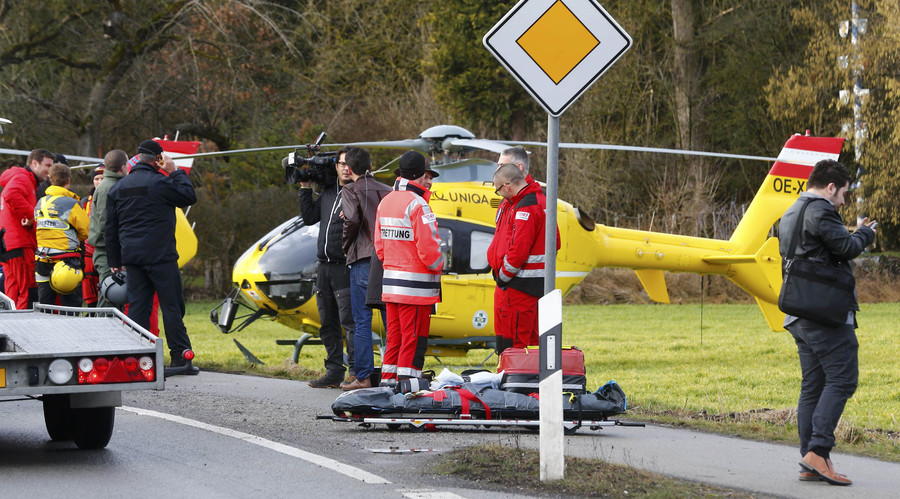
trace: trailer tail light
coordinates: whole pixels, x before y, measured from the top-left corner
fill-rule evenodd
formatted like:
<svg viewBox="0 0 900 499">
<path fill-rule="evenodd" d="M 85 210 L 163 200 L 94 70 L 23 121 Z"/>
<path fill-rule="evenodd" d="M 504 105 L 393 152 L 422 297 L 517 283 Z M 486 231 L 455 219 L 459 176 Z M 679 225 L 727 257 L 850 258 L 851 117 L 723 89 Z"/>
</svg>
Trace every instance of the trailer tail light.
<svg viewBox="0 0 900 499">
<path fill-rule="evenodd" d="M 65 359 L 56 359 L 50 363 L 48 369 L 48 377 L 52 383 L 59 385 L 67 384 L 73 378 L 74 371 L 72 363 Z"/>
<path fill-rule="evenodd" d="M 121 360 L 117 357 L 110 359 L 102 357 L 80 359 L 78 363 L 78 384 L 85 384 L 123 383 L 136 382 L 151 382 L 155 380 L 154 360 L 148 356 L 143 356 L 138 359 L 132 355 Z"/>
</svg>

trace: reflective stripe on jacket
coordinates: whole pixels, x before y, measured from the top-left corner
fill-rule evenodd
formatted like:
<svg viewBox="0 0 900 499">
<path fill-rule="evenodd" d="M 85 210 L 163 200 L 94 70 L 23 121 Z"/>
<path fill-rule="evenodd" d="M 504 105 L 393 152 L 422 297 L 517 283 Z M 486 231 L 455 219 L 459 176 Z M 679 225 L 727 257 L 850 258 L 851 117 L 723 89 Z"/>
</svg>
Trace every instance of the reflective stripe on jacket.
<svg viewBox="0 0 900 499">
<path fill-rule="evenodd" d="M 383 263 L 384 271 L 382 293 L 382 298 L 384 302 L 418 305 L 427 305 L 440 302 L 440 278 L 443 263 L 436 219 L 427 202 L 431 192 L 414 182 L 400 178 L 395 184 L 394 191 L 388 194 L 379 205 L 376 218 L 374 243 L 376 255 Z"/>
<path fill-rule="evenodd" d="M 65 252 L 73 252 L 78 250 L 80 243 L 88 237 L 89 219 L 83 208 L 78 203 L 79 197 L 67 189 L 59 186 L 51 186 L 46 189 L 47 194 L 38 201 L 34 211 L 38 247 Z"/>
</svg>

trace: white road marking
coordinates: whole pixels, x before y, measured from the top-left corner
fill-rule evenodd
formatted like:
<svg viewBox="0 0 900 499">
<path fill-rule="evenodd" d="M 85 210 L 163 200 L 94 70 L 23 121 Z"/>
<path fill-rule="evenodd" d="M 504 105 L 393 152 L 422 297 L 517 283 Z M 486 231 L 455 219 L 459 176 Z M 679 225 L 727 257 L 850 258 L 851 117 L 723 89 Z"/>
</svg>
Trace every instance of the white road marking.
<svg viewBox="0 0 900 499">
<path fill-rule="evenodd" d="M 360 469 L 323 456 L 318 455 L 250 434 L 174 415 L 139 408 L 123 406 L 119 408 L 139 415 L 153 417 L 209 431 L 215 433 L 245 441 L 280 453 L 307 461 L 311 463 L 337 472 L 354 479 L 373 484 L 390 484 L 390 481 Z"/>
<path fill-rule="evenodd" d="M 438 491 L 431 489 L 405 489 L 407 490 L 400 489 L 399 492 L 401 492 L 404 497 L 411 499 L 464 499 L 463 497 L 450 492 Z"/>
</svg>

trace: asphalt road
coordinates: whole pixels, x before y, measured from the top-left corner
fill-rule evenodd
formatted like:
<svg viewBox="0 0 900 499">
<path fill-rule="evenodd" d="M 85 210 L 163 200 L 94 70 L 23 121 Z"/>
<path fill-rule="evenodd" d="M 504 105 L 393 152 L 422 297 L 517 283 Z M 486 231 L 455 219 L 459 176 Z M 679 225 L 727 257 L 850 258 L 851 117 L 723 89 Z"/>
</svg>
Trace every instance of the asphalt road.
<svg viewBox="0 0 900 499">
<path fill-rule="evenodd" d="M 0 417 L 5 423 L 0 439 L 0 489 L 5 497 L 48 496 L 101 487 L 105 494 L 136 492 L 152 497 L 242 497 L 261 495 L 276 497 L 338 497 L 354 493 L 372 497 L 445 498 L 462 497 L 511 497 L 524 493 L 520 490 L 484 490 L 486 486 L 427 472 L 426 464 L 444 450 L 487 442 L 532 448 L 539 446 L 537 434 L 496 430 L 448 429 L 436 432 L 388 431 L 381 425 L 371 428 L 315 418 L 330 413 L 330 404 L 340 391 L 313 389 L 301 382 L 203 372 L 199 376 L 169 378 L 164 392 L 125 392 L 123 408 L 117 410 L 116 429 L 109 446 L 103 451 L 77 451 L 72 444 L 50 443 L 44 430 L 40 403 L 29 401 L 0 403 Z M 655 426 L 643 428 L 613 427 L 598 432 L 584 429 L 566 439 L 566 454 L 612 461 L 688 479 L 755 492 L 759 496 L 794 497 L 897 497 L 900 490 L 900 464 L 833 454 L 836 467 L 856 481 L 850 488 L 797 481 L 798 450 L 789 446 L 761 443 L 699 432 Z M 431 449 L 420 453 L 401 452 L 414 449 Z M 395 448 L 395 453 L 375 452 Z"/>
</svg>

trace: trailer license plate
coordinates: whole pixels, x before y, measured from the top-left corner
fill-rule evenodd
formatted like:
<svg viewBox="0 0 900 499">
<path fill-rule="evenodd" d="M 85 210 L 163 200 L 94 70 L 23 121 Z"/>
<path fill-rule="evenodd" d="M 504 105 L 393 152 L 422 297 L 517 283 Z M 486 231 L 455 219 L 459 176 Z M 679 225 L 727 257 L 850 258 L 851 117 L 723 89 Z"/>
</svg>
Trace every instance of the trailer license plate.
<svg viewBox="0 0 900 499">
<path fill-rule="evenodd" d="M 6 386 L 5 368 L 0 368 L 0 388 L 5 388 Z"/>
</svg>

